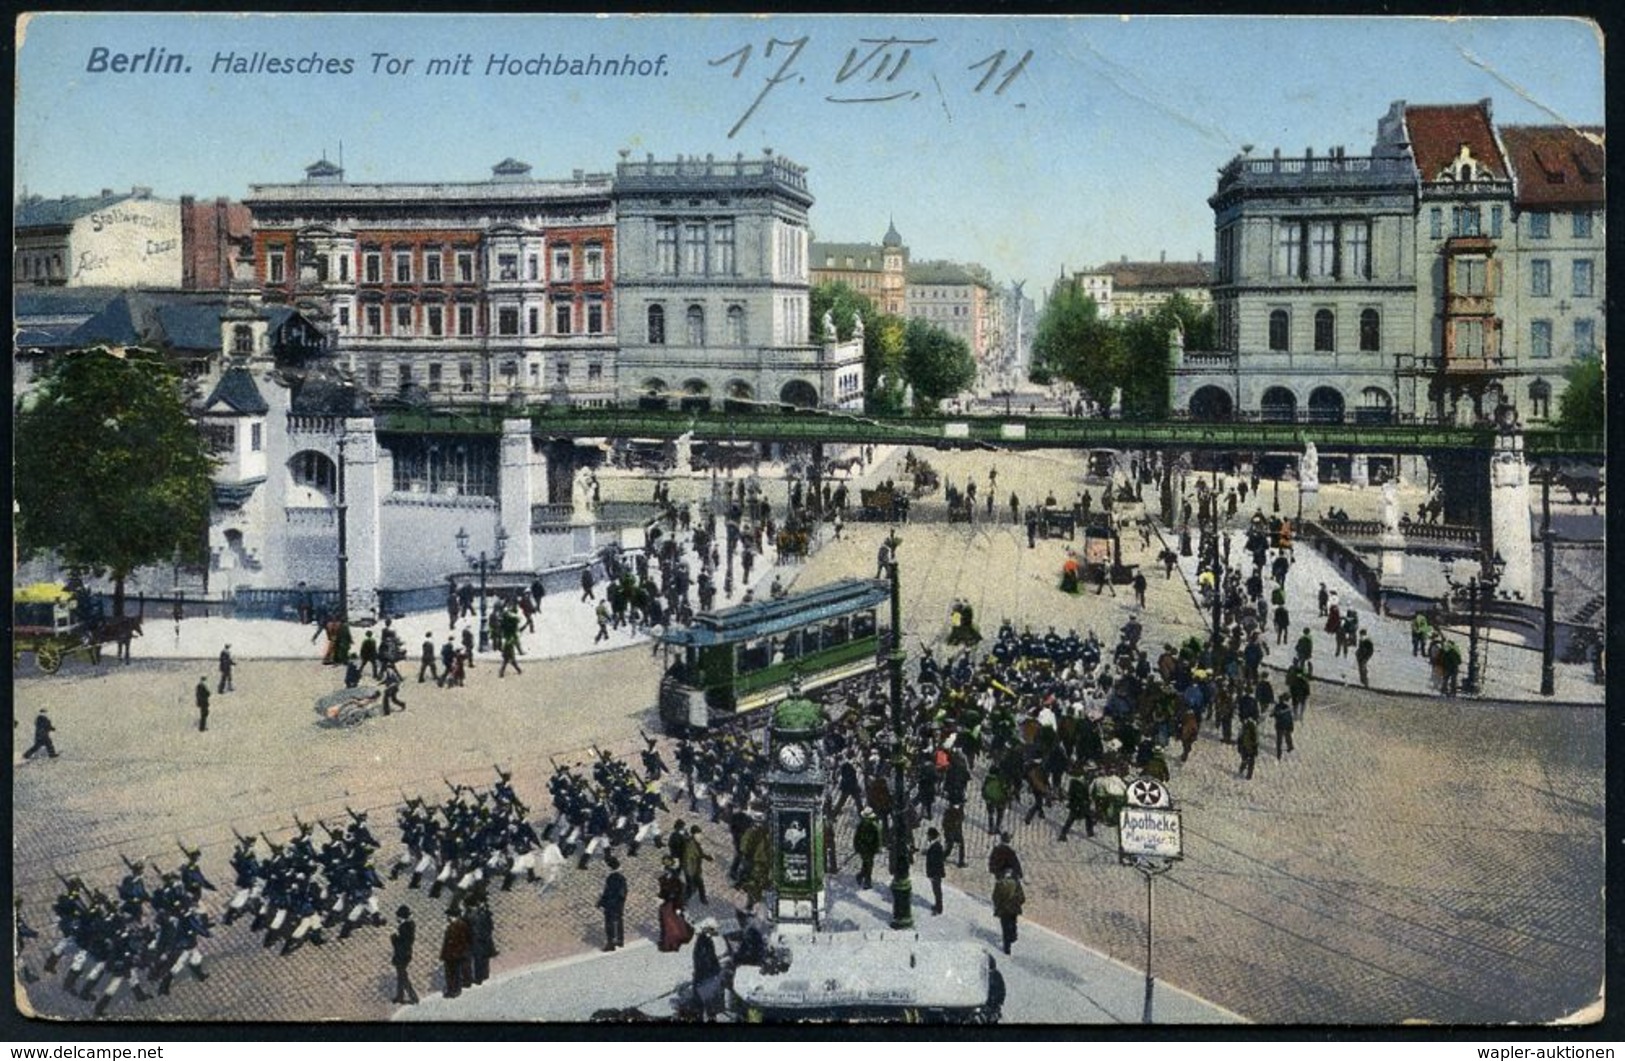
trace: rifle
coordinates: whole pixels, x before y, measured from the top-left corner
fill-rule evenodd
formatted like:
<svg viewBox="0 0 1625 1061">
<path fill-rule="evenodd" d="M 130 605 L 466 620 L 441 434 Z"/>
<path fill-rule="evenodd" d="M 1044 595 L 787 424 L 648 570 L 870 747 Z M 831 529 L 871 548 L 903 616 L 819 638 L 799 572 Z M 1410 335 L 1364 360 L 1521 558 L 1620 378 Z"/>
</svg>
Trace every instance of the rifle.
<svg viewBox="0 0 1625 1061">
<path fill-rule="evenodd" d="M 330 840 L 337 839 L 338 835 L 333 829 L 326 825 L 324 820 L 318 819 L 316 824 L 320 826 L 328 836 Z"/>
<path fill-rule="evenodd" d="M 295 811 L 293 817 L 295 823 L 301 834 L 308 834 L 310 830 L 310 824 L 302 821 Z"/>
<path fill-rule="evenodd" d="M 460 797 L 462 792 L 461 786 L 454 784 L 447 779 L 443 775 L 442 779 L 444 784 L 450 789 L 455 797 Z"/>
<path fill-rule="evenodd" d="M 120 851 L 120 857 L 130 872 L 138 872 L 135 864 L 130 860 Z"/>
<path fill-rule="evenodd" d="M 57 870 L 53 867 L 52 872 L 62 884 L 66 888 L 70 890 L 74 890 L 74 886 L 73 879 L 64 876 Z"/>
<path fill-rule="evenodd" d="M 245 836 L 236 830 L 233 825 L 232 831 L 237 841 L 241 844 L 247 844 L 252 847 L 253 838 Z"/>
<path fill-rule="evenodd" d="M 345 805 L 345 809 L 352 821 L 358 824 L 365 820 L 365 813 L 356 811 L 349 807 L 349 805 Z"/>
</svg>

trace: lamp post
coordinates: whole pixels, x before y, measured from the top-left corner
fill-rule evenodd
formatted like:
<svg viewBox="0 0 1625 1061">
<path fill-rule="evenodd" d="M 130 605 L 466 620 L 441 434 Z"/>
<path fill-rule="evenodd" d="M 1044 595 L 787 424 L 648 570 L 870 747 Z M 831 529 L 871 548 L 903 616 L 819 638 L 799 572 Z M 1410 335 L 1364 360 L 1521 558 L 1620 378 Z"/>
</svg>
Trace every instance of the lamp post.
<svg viewBox="0 0 1625 1061">
<path fill-rule="evenodd" d="M 475 557 L 469 550 L 470 538 L 465 528 L 460 528 L 455 539 L 458 548 L 465 561 L 475 568 L 479 574 L 478 650 L 482 652 L 490 651 L 490 640 L 487 622 L 487 572 L 492 568 L 499 568 L 504 555 L 508 536 L 505 529 L 499 526 L 496 535 L 494 552 L 489 555 L 481 549 Z"/>
<path fill-rule="evenodd" d="M 1554 572 L 1554 546 L 1550 516 L 1550 488 L 1553 469 L 1546 467 L 1542 476 L 1542 534 L 1543 556 L 1543 622 L 1542 663 L 1540 693 L 1544 696 L 1552 696 L 1555 692 L 1555 603 Z"/>
<path fill-rule="evenodd" d="M 1280 480 L 1279 472 L 1273 481 L 1273 502 L 1272 506 L 1273 514 L 1279 515 L 1280 511 L 1280 501 L 1279 494 Z"/>
<path fill-rule="evenodd" d="M 338 617 L 341 622 L 348 622 L 348 553 L 347 530 L 347 505 L 345 493 L 345 453 L 347 442 L 347 432 L 341 426 L 341 432 L 337 440 L 338 461 L 336 471 L 336 518 L 338 538 Z"/>
<path fill-rule="evenodd" d="M 890 591 L 891 646 L 888 657 L 890 682 L 890 711 L 893 736 L 892 807 L 890 866 L 893 910 L 890 926 L 895 929 L 908 929 L 913 927 L 911 882 L 909 878 L 911 835 L 907 818 L 908 803 L 904 768 L 907 755 L 903 711 L 903 695 L 905 654 L 902 645 L 901 604 L 897 551 L 900 541 L 894 532 L 890 537 L 890 561 L 888 568 Z"/>
</svg>

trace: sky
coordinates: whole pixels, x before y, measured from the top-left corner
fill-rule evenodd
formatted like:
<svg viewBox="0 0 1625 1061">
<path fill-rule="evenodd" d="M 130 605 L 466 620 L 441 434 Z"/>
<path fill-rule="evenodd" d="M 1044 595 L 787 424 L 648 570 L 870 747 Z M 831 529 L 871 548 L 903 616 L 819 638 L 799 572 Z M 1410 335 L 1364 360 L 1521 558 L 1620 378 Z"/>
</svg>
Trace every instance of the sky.
<svg viewBox="0 0 1625 1061">
<path fill-rule="evenodd" d="M 612 171 L 623 149 L 635 157 L 760 155 L 765 147 L 808 168 L 814 239 L 877 243 L 893 221 L 914 258 L 981 262 L 999 282 L 1026 281 L 1028 295 L 1041 295 L 1056 276 L 1116 260 L 1211 260 L 1214 240 L 1209 206 L 1219 168 L 1248 144 L 1256 154 L 1370 150 L 1378 121 L 1393 101 L 1464 104 L 1491 97 L 1497 123 L 1604 124 L 1601 33 L 1589 22 L 1560 18 L 855 16 L 246 15 L 55 13 L 30 17 L 18 29 L 14 157 L 17 189 L 49 197 L 149 185 L 159 197 L 247 197 L 251 184 L 297 182 L 313 160 L 341 158 L 349 181 L 483 180 L 507 156 L 528 162 L 539 179 Z M 230 72 L 256 55 L 348 67 L 348 72 Z M 632 76 L 572 73 L 568 62 L 631 58 Z M 519 73 L 500 72 L 502 56 L 518 64 Z"/>
</svg>

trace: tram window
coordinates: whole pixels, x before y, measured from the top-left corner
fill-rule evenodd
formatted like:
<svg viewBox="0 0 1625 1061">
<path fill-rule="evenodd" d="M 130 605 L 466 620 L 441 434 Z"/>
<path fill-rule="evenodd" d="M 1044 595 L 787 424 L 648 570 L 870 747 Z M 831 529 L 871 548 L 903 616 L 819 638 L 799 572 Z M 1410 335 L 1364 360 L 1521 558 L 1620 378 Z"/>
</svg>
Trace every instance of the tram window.
<svg viewBox="0 0 1625 1061">
<path fill-rule="evenodd" d="M 782 658 L 786 660 L 792 660 L 800 658 L 804 651 L 803 630 L 794 630 L 787 633 L 782 643 Z"/>
<path fill-rule="evenodd" d="M 738 663 L 738 672 L 742 674 L 763 669 L 771 663 L 772 647 L 770 640 L 758 640 L 741 645 Z"/>
<path fill-rule="evenodd" d="M 852 617 L 851 633 L 854 640 L 866 638 L 873 636 L 876 630 L 876 619 L 874 611 L 866 611 L 857 614 Z"/>
<path fill-rule="evenodd" d="M 848 619 L 844 616 L 832 620 L 823 625 L 822 647 L 828 648 L 844 644 L 849 640 Z"/>
</svg>

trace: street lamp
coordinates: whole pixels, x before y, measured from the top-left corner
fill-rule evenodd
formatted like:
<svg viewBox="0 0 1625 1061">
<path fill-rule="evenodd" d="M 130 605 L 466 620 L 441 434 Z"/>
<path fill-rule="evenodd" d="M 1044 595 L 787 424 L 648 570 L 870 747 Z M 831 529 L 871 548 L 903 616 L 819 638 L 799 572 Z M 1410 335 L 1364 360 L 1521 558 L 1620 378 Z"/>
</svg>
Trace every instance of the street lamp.
<svg viewBox="0 0 1625 1061">
<path fill-rule="evenodd" d="M 1445 574 L 1447 583 L 1455 590 L 1467 589 L 1469 608 L 1469 631 L 1468 672 L 1462 686 L 1464 692 L 1475 695 L 1481 690 L 1481 678 L 1479 656 L 1479 603 L 1481 594 L 1490 599 L 1504 572 L 1506 562 L 1497 551 L 1488 562 L 1482 566 L 1480 572 L 1470 577 L 1464 587 L 1452 577 L 1447 567 Z"/>
<path fill-rule="evenodd" d="M 1543 627 L 1542 660 L 1540 693 L 1544 696 L 1552 696 L 1555 692 L 1555 604 L 1554 569 L 1554 544 L 1551 525 L 1550 492 L 1553 469 L 1549 466 L 1543 469 L 1542 482 L 1542 532 L 1544 585 L 1543 590 Z"/>
<path fill-rule="evenodd" d="M 487 608 L 486 595 L 488 570 L 494 568 L 499 569 L 505 552 L 508 536 L 505 528 L 499 526 L 496 533 L 494 552 L 488 555 L 485 550 L 480 550 L 477 556 L 471 554 L 469 547 L 470 538 L 465 528 L 460 528 L 455 537 L 456 544 L 465 561 L 477 570 L 480 578 L 479 595 L 478 651 L 485 652 L 490 651 L 490 640 L 487 622 Z"/>
<path fill-rule="evenodd" d="M 901 604 L 897 551 L 900 541 L 894 531 L 889 537 L 889 556 L 891 647 L 888 657 L 890 682 L 890 710 L 893 735 L 892 809 L 890 866 L 893 910 L 890 926 L 895 929 L 908 929 L 913 927 L 911 882 L 909 878 L 911 836 L 907 814 L 908 802 L 904 767 L 907 754 L 903 710 L 904 665 L 905 655 L 902 645 Z"/>
</svg>

